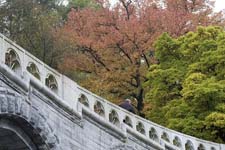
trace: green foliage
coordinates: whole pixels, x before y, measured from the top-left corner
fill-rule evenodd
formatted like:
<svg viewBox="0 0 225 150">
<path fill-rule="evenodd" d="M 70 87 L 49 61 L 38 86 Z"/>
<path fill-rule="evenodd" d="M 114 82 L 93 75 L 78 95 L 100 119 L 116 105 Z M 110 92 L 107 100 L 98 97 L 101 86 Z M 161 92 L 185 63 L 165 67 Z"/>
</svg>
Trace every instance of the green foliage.
<svg viewBox="0 0 225 150">
<path fill-rule="evenodd" d="M 59 6 L 59 0 L 37 0 L 33 1 L 29 0 L 6 0 L 0 7 L 0 32 L 6 35 L 11 39 L 15 41 L 20 45 L 45 62 L 53 67 L 53 64 L 57 55 L 55 47 L 54 38 L 52 33 L 55 27 L 56 27 L 62 22 L 61 17 L 60 11 L 58 11 L 59 7 L 65 7 L 63 6 Z"/>
<path fill-rule="evenodd" d="M 150 80 L 144 84 L 149 85 L 155 88 L 151 88 L 151 92 L 147 93 L 146 95 L 147 99 L 152 101 L 155 105 L 159 106 L 163 106 L 167 104 L 168 101 L 175 99 L 180 97 L 180 90 L 181 86 L 180 82 L 182 79 L 182 72 L 177 69 L 173 68 L 168 68 L 170 69 L 155 69 L 149 72 L 147 76 L 147 78 Z"/>
<path fill-rule="evenodd" d="M 159 60 L 161 62 L 166 62 L 170 64 L 170 63 L 174 63 L 174 61 L 175 61 L 181 57 L 181 53 L 178 51 L 177 50 L 178 45 L 179 47 L 179 42 L 176 40 L 172 38 L 166 33 L 165 33 L 161 35 L 158 40 L 155 44 L 155 48 L 161 51 L 156 51 L 155 56 L 156 54 L 156 56 Z"/>
<path fill-rule="evenodd" d="M 59 27 L 63 25 L 67 17 L 66 17 L 71 8 L 81 8 L 88 7 L 97 8 L 97 3 L 93 0 L 74 0 L 66 1 L 70 3 L 65 6 L 65 0 L 5 0 L 0 2 L 0 32 L 7 36 L 14 41 L 15 41 L 24 48 L 43 61 L 52 67 L 57 68 L 62 56 L 62 54 L 68 46 L 68 42 L 62 42 L 55 37 L 55 32 Z"/>
<path fill-rule="evenodd" d="M 205 121 L 206 129 L 210 131 L 211 135 L 219 142 L 224 142 L 225 136 L 225 113 L 212 112 L 211 114 L 206 117 Z"/>
<path fill-rule="evenodd" d="M 76 9 L 80 9 L 88 7 L 93 8 L 98 8 L 99 6 L 95 0 L 69 0 L 69 7 L 75 8 Z"/>
<path fill-rule="evenodd" d="M 171 38 L 168 34 L 163 34 L 155 44 L 156 56 L 159 61 L 159 64 L 151 66 L 147 75 L 148 80 L 145 84 L 145 87 L 148 91 L 145 97 L 146 102 L 152 107 L 146 113 L 148 118 L 158 123 L 187 134 L 213 141 L 220 142 L 225 142 L 225 63 L 225 50 L 224 46 L 225 36 L 225 32 L 222 28 L 216 27 L 199 27 L 195 33 L 191 32 L 179 38 L 175 39 Z"/>
</svg>

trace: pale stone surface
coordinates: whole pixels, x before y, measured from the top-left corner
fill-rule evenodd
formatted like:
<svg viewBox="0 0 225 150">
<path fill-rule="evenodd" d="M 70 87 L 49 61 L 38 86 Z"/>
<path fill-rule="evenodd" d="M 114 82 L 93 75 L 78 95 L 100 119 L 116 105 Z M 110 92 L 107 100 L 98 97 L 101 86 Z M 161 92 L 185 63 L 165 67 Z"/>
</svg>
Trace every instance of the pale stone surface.
<svg viewBox="0 0 225 150">
<path fill-rule="evenodd" d="M 149 146 L 143 143 L 139 139 L 139 143 L 135 143 L 133 139 L 123 137 L 116 133 L 112 130 L 98 123 L 92 118 L 87 115 L 83 115 L 83 117 L 79 118 L 70 114 L 58 106 L 51 102 L 51 100 L 35 89 L 30 86 L 31 91 L 27 94 L 23 94 L 23 91 L 19 91 L 19 89 L 14 85 L 17 89 L 14 89 L 10 87 L 12 83 L 10 83 L 4 79 L 4 77 L 1 73 L 0 77 L 1 81 L 0 88 L 0 125 L 3 119 L 13 123 L 19 126 L 25 126 L 30 125 L 36 130 L 31 132 L 37 132 L 46 145 L 48 149 L 76 150 L 121 150 L 137 150 L 154 149 Z M 23 124 L 18 124 L 17 118 L 24 120 Z M 15 119 L 10 118 L 14 115 Z M 43 147 L 43 145 L 39 145 L 39 147 Z M 29 133 L 32 134 L 37 134 L 35 133 Z"/>
</svg>

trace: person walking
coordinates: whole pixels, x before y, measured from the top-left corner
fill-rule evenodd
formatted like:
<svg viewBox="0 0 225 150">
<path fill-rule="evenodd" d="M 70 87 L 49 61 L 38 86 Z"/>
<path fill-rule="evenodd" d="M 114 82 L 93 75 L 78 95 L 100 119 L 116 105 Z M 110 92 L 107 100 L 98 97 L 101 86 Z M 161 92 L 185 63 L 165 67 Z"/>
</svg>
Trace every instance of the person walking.
<svg viewBox="0 0 225 150">
<path fill-rule="evenodd" d="M 131 103 L 131 100 L 129 99 L 125 99 L 124 102 L 119 105 L 121 107 L 125 109 L 130 112 L 134 113 L 135 115 L 135 110 Z"/>
</svg>

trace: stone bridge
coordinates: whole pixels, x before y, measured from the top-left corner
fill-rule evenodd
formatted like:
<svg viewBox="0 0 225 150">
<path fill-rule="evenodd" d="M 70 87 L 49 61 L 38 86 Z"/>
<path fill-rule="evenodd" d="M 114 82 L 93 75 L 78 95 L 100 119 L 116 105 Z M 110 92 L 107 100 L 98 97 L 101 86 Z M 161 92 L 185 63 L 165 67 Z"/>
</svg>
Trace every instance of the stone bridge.
<svg viewBox="0 0 225 150">
<path fill-rule="evenodd" d="M 1 34 L 0 35 L 0 150 L 65 150 L 225 150 L 225 145 L 211 142 L 203 140 L 171 130 L 135 115 L 115 105 L 83 88 L 65 76 L 59 73 L 45 64 L 16 44 Z"/>
</svg>

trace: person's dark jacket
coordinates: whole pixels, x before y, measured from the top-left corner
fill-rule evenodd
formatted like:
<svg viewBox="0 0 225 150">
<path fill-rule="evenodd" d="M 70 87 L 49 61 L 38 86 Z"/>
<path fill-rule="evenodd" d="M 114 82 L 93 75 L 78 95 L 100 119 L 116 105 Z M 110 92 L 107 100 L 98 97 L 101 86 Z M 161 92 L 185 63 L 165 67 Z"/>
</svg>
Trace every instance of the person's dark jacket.
<svg viewBox="0 0 225 150">
<path fill-rule="evenodd" d="M 130 112 L 135 113 L 135 109 L 134 108 L 129 102 L 126 101 L 121 104 L 119 106 L 125 109 Z"/>
</svg>

